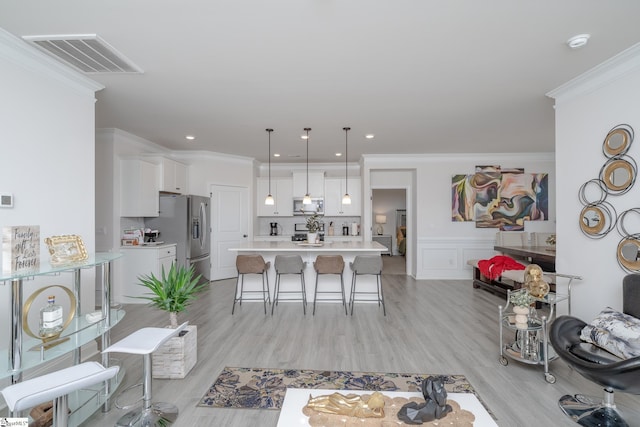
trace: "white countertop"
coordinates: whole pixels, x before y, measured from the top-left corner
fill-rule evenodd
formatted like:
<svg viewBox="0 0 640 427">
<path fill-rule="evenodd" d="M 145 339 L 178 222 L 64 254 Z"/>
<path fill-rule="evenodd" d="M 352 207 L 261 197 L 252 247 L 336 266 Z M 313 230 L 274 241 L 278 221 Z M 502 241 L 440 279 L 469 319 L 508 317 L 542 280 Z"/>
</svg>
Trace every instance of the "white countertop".
<svg viewBox="0 0 640 427">
<path fill-rule="evenodd" d="M 165 248 L 169 247 L 176 246 L 176 243 L 171 243 L 158 242 L 154 243 L 146 243 L 137 245 L 133 245 L 121 246 L 121 249 L 152 249 Z"/>
<path fill-rule="evenodd" d="M 322 242 L 322 246 L 316 245 L 309 245 L 302 242 L 278 241 L 267 242 L 261 241 L 252 241 L 227 249 L 230 251 L 235 251 L 239 252 L 248 251 L 275 252 L 291 251 L 296 252 L 334 252 L 338 251 L 343 252 L 387 252 L 386 247 L 377 242 L 349 241 Z"/>
</svg>

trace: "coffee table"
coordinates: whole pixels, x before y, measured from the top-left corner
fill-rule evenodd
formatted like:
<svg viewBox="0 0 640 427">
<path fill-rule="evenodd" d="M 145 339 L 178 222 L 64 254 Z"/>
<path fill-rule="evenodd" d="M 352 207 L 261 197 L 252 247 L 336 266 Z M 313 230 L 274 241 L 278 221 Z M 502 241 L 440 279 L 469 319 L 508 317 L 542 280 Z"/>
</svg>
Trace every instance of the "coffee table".
<svg viewBox="0 0 640 427">
<path fill-rule="evenodd" d="M 288 388 L 283 403 L 277 427 L 309 426 L 308 421 L 308 417 L 302 413 L 302 409 L 306 404 L 310 395 L 314 397 L 321 395 L 327 395 L 337 391 L 344 394 L 372 394 L 373 391 L 340 390 L 324 389 L 302 389 Z M 472 412 L 475 416 L 474 427 L 498 427 L 498 425 L 473 393 L 448 393 L 447 398 L 456 401 L 462 409 Z M 392 397 L 402 397 L 406 398 L 417 397 L 422 397 L 422 394 L 418 392 L 409 392 L 381 391 L 382 394 Z"/>
</svg>

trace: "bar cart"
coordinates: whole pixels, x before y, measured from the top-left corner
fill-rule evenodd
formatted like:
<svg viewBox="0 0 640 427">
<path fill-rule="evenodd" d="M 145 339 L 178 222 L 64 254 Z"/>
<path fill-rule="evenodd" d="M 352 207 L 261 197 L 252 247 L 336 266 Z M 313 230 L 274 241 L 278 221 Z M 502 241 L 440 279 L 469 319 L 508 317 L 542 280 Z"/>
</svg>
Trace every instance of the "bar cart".
<svg viewBox="0 0 640 427">
<path fill-rule="evenodd" d="M 535 308 L 530 307 L 529 312 L 526 316 L 526 322 L 516 322 L 516 317 L 511 300 L 511 290 L 507 290 L 507 302 L 505 306 L 499 305 L 499 336 L 500 350 L 499 361 L 503 366 L 507 366 L 510 359 L 523 363 L 533 365 L 540 365 L 544 367 L 544 379 L 551 384 L 556 382 L 555 376 L 549 372 L 549 363 L 558 358 L 548 341 L 549 323 L 555 319 L 555 310 L 557 303 L 567 300 L 570 314 L 570 305 L 571 283 L 572 279 L 581 279 L 577 276 L 571 276 L 556 274 L 556 276 L 569 278 L 568 295 L 562 295 L 551 292 L 541 298 L 534 298 L 536 303 L 545 304 L 548 309 L 548 315 L 538 315 Z M 512 342 L 505 342 L 504 335 L 505 328 L 516 333 Z"/>
</svg>

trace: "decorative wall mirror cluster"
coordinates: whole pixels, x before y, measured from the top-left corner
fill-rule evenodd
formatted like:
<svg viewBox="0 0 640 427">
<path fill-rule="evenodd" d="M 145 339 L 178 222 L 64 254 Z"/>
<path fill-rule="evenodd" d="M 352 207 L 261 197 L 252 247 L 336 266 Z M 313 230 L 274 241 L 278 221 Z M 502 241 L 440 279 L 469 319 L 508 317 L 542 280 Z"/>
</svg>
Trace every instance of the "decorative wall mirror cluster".
<svg viewBox="0 0 640 427">
<path fill-rule="evenodd" d="M 634 136 L 633 128 L 626 124 L 620 124 L 609 131 L 604 139 L 602 150 L 607 160 L 601 168 L 597 179 L 589 180 L 580 187 L 579 194 L 580 201 L 584 206 L 580 213 L 579 222 L 581 231 L 589 238 L 598 239 L 603 237 L 616 227 L 622 238 L 618 244 L 616 254 L 619 265 L 627 272 L 640 272 L 640 208 L 635 208 L 624 211 L 618 216 L 614 207 L 607 199 L 608 196 L 617 196 L 625 194 L 634 186 L 637 175 L 637 165 L 634 159 L 627 154 L 633 142 Z M 635 234 L 629 230 L 636 230 Z"/>
<path fill-rule="evenodd" d="M 617 219 L 617 214 L 615 209 L 606 199 L 608 194 L 603 181 L 599 179 L 592 179 L 581 186 L 579 193 L 579 198 L 584 207 L 580 214 L 580 227 L 583 233 L 590 238 L 598 239 L 603 237 L 609 233 L 616 225 Z"/>
</svg>

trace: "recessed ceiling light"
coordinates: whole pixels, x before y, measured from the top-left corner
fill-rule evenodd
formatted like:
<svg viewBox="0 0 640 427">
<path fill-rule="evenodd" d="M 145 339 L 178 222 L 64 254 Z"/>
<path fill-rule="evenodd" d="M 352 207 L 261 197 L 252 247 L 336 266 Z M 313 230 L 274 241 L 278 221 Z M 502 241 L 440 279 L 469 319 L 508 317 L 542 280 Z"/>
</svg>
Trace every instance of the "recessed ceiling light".
<svg viewBox="0 0 640 427">
<path fill-rule="evenodd" d="M 337 157 L 341 157 L 342 155 L 342 153 L 340 152 L 336 152 L 335 155 Z"/>
<path fill-rule="evenodd" d="M 590 34 L 580 34 L 575 36 L 574 36 L 567 40 L 567 45 L 572 49 L 577 49 L 582 47 L 586 45 L 587 44 L 590 37 Z"/>
<path fill-rule="evenodd" d="M 365 137 L 367 139 L 372 139 L 376 136 L 373 134 L 366 134 Z"/>
<path fill-rule="evenodd" d="M 189 135 L 185 136 L 186 139 L 192 141 L 190 140 L 195 140 L 195 136 Z"/>
<path fill-rule="evenodd" d="M 275 153 L 274 152 L 273 157 L 280 157 L 280 154 L 279 153 Z"/>
</svg>

